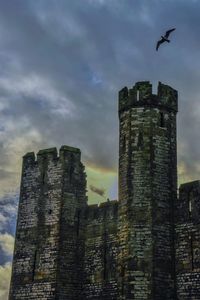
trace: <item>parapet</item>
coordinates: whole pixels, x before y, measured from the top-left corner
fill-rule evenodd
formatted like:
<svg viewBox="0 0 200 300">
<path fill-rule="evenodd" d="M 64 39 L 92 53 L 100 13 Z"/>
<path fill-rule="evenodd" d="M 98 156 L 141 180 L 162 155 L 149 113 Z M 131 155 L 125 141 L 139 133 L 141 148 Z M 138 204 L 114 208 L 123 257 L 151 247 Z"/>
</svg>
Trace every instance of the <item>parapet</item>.
<svg viewBox="0 0 200 300">
<path fill-rule="evenodd" d="M 29 163 L 34 162 L 35 162 L 35 153 L 33 152 L 29 152 L 27 153 L 23 156 L 23 160 L 29 162 Z"/>
<path fill-rule="evenodd" d="M 196 180 L 194 181 L 188 182 L 180 185 L 179 191 L 180 195 L 182 193 L 189 193 L 191 190 L 196 189 L 194 190 L 199 190 L 199 194 L 200 192 L 200 180 Z"/>
<path fill-rule="evenodd" d="M 195 180 L 197 181 L 194 181 L 182 184 L 179 189 L 179 197 L 177 201 L 177 218 L 176 218 L 178 222 L 198 222 L 199 224 L 200 204 L 200 180 Z"/>
<path fill-rule="evenodd" d="M 62 152 L 67 151 L 75 153 L 80 153 L 81 152 L 79 148 L 72 147 L 70 146 L 65 145 L 61 146 L 60 150 L 61 152 L 64 151 Z"/>
<path fill-rule="evenodd" d="M 57 154 L 57 150 L 54 146 L 54 148 L 50 148 L 41 150 L 37 153 L 37 160 L 39 160 L 44 157 L 47 158 L 49 158 L 56 159 L 58 155 Z"/>
<path fill-rule="evenodd" d="M 152 84 L 148 81 L 141 81 L 143 82 L 138 82 L 130 89 L 124 87 L 119 93 L 119 112 L 127 110 L 133 107 L 145 107 L 143 106 L 154 107 L 163 108 L 169 111 L 178 112 L 178 94 L 176 90 L 169 86 L 165 85 L 160 82 L 158 84 L 157 94 L 152 94 Z"/>
<path fill-rule="evenodd" d="M 110 201 L 104 202 L 99 205 L 95 204 L 93 205 L 89 205 L 87 211 L 87 217 L 89 220 L 106 219 L 117 219 L 118 217 L 118 201 L 116 200 L 112 200 Z"/>
<path fill-rule="evenodd" d="M 30 152 L 26 153 L 23 157 L 23 161 L 26 163 L 29 163 L 40 162 L 40 161 L 45 159 L 50 160 L 56 160 L 63 159 L 67 157 L 73 158 L 72 157 L 72 156 L 78 160 L 80 160 L 81 156 L 81 152 L 79 148 L 71 147 L 72 146 L 62 145 L 59 151 L 59 155 L 58 157 L 58 152 L 56 148 L 55 147 L 41 150 L 37 153 L 37 155 L 36 156 L 34 152 Z"/>
</svg>

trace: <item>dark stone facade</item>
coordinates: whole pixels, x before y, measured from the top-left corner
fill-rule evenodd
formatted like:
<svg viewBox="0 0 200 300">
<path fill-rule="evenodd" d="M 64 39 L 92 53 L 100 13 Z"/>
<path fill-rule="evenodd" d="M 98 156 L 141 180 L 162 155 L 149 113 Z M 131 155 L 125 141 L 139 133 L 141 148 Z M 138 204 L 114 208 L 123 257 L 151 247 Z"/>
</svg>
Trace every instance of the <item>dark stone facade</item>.
<svg viewBox="0 0 200 300">
<path fill-rule="evenodd" d="M 56 148 L 39 151 L 36 159 L 34 153 L 29 153 L 24 156 L 23 163 L 19 208 L 12 275 L 9 300 L 29 300 L 33 299 L 52 300 L 162 300 L 196 300 L 200 298 L 200 181 L 186 183 L 180 187 L 180 196 L 177 198 L 177 166 L 176 133 L 177 91 L 159 82 L 157 95 L 152 94 L 152 85 L 148 82 L 138 82 L 132 89 L 124 88 L 119 93 L 119 118 L 120 126 L 119 149 L 119 201 L 110 201 L 97 205 L 88 205 L 86 193 L 86 175 L 80 159 L 80 149 L 62 146 L 58 157 Z"/>
<path fill-rule="evenodd" d="M 200 299 L 200 217 L 200 181 L 196 181 L 187 183 L 180 186 L 179 195 L 179 199 L 177 199 L 176 212 L 176 261 L 177 279 L 177 283 L 178 299 L 184 300 L 193 299 Z"/>
<path fill-rule="evenodd" d="M 152 85 L 148 82 L 139 82 L 131 89 L 124 88 L 119 94 L 120 145 L 119 158 L 119 214 L 120 218 L 119 225 L 120 247 L 119 247 L 121 267 L 121 282 L 120 289 L 121 299 L 131 299 L 142 300 L 146 299 L 161 300 L 161 299 L 170 300 L 174 299 L 175 290 L 174 287 L 174 271 L 175 267 L 174 254 L 174 203 L 176 199 L 177 179 L 176 146 L 176 124 L 177 102 L 177 92 L 168 86 L 159 83 L 157 95 L 152 95 Z"/>
</svg>

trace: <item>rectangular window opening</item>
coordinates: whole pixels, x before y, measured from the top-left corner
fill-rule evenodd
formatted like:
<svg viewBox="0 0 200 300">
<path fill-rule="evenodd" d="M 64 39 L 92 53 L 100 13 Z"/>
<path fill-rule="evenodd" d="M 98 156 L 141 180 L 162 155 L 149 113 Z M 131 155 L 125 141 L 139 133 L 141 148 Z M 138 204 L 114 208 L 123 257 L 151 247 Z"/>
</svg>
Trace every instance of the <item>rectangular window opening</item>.
<svg viewBox="0 0 200 300">
<path fill-rule="evenodd" d="M 42 175 L 42 184 L 46 183 L 45 182 L 45 172 L 43 172 Z"/>
<path fill-rule="evenodd" d="M 38 252 L 39 251 L 35 250 L 34 256 L 33 267 L 32 276 L 32 280 L 33 282 L 35 278 L 36 268 L 38 257 Z"/>
<path fill-rule="evenodd" d="M 188 206 L 189 216 L 191 219 L 192 211 L 192 193 L 190 190 L 188 197 Z"/>
<path fill-rule="evenodd" d="M 122 143 L 122 148 L 124 152 L 126 149 L 126 137 L 124 135 Z"/>
<path fill-rule="evenodd" d="M 103 263 L 104 265 L 103 278 L 105 280 L 109 279 L 108 278 L 108 273 L 107 275 L 108 270 L 107 265 L 107 235 L 105 231 L 104 236 L 104 253 L 103 257 L 104 255 L 103 261 L 104 259 Z"/>
<path fill-rule="evenodd" d="M 79 236 L 80 226 L 80 210 L 78 210 L 77 215 L 77 236 Z"/>
<path fill-rule="evenodd" d="M 141 91 L 137 90 L 137 101 L 139 101 L 140 97 L 140 92 Z"/>
<path fill-rule="evenodd" d="M 70 166 L 69 175 L 69 179 L 70 185 L 73 181 L 74 167 L 73 165 L 72 165 Z"/>
<path fill-rule="evenodd" d="M 191 255 L 191 269 L 194 270 L 194 261 L 193 246 L 193 235 L 191 232 L 189 239 L 190 237 L 190 241 Z"/>
<path fill-rule="evenodd" d="M 124 294 L 124 278 L 125 272 L 125 268 L 123 265 L 121 270 L 122 284 L 122 292 L 121 290 L 122 294 L 123 296 Z"/>
<path fill-rule="evenodd" d="M 189 211 L 191 215 L 192 209 L 192 203 L 190 199 L 189 202 Z"/>
<path fill-rule="evenodd" d="M 164 116 L 164 115 L 161 111 L 160 116 L 160 127 L 163 127 L 161 128 L 165 127 Z"/>
<path fill-rule="evenodd" d="M 138 135 L 138 141 L 137 145 L 139 149 L 142 149 L 144 144 L 143 141 L 143 135 L 141 131 L 140 131 Z"/>
</svg>

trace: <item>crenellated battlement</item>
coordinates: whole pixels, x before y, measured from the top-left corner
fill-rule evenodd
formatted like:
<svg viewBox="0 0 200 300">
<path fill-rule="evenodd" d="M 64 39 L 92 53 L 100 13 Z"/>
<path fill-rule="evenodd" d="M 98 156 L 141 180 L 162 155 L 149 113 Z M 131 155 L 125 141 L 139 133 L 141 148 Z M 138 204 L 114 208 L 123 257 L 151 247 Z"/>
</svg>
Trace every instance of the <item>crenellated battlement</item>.
<svg viewBox="0 0 200 300">
<path fill-rule="evenodd" d="M 71 147 L 72 146 L 63 145 L 59 150 L 59 156 L 58 153 L 57 148 L 54 148 L 56 147 L 40 150 L 36 155 L 34 152 L 30 152 L 26 153 L 23 157 L 23 161 L 26 163 L 39 163 L 45 159 L 45 160 L 49 161 L 53 161 L 61 159 L 61 160 L 71 158 L 73 154 L 73 157 L 79 160 L 81 159 L 81 152 L 79 148 Z"/>
<path fill-rule="evenodd" d="M 80 149 L 64 145 L 58 151 L 55 147 L 41 150 L 37 154 L 30 152 L 24 155 L 21 181 L 19 207 L 16 244 L 14 259 L 12 286 L 13 291 L 9 299 L 52 299 L 77 299 L 81 289 L 80 271 L 75 279 L 76 270 L 81 268 L 83 261 L 83 215 L 87 205 L 85 168 L 80 159 L 81 155 Z M 58 284 L 58 291 L 55 290 L 55 284 Z M 70 288 L 66 289 L 63 286 Z"/>
<path fill-rule="evenodd" d="M 88 207 L 87 214 L 87 218 L 91 220 L 102 219 L 108 219 L 112 217 L 113 218 L 117 219 L 118 215 L 118 201 L 116 200 L 110 200 L 112 201 L 103 202 L 98 205 L 98 204 L 89 205 Z"/>
<path fill-rule="evenodd" d="M 139 107 L 143 106 L 163 108 L 169 111 L 172 111 L 177 112 L 178 110 L 178 101 L 177 103 L 178 94 L 176 90 L 171 87 L 167 85 L 165 85 L 160 82 L 158 84 L 157 94 L 153 94 L 152 91 L 152 83 L 151 85 L 149 81 L 141 81 L 143 82 L 138 82 L 132 87 L 134 88 L 129 89 L 126 87 L 119 91 L 119 112 L 127 110 L 133 107 Z"/>
</svg>

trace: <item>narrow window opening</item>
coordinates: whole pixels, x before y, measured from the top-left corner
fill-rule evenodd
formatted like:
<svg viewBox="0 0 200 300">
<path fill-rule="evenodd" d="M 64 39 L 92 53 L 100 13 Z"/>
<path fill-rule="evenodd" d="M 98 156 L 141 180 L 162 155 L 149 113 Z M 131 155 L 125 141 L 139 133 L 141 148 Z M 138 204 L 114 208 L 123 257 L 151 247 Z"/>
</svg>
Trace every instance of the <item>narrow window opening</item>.
<svg viewBox="0 0 200 300">
<path fill-rule="evenodd" d="M 140 150 L 143 146 L 143 134 L 140 132 L 139 131 L 138 137 L 138 141 L 137 145 Z"/>
<path fill-rule="evenodd" d="M 141 91 L 137 90 L 137 101 L 139 101 L 140 97 L 140 92 Z"/>
<path fill-rule="evenodd" d="M 189 211 L 190 215 L 192 211 L 192 206 L 191 199 L 189 199 Z"/>
<path fill-rule="evenodd" d="M 77 215 L 77 236 L 79 236 L 80 226 L 80 210 L 78 210 Z"/>
<path fill-rule="evenodd" d="M 71 184 L 72 182 L 72 181 L 74 170 L 74 168 L 71 164 L 69 172 L 69 180 Z"/>
<path fill-rule="evenodd" d="M 122 148 L 124 152 L 126 149 L 126 137 L 124 135 L 122 143 Z"/>
<path fill-rule="evenodd" d="M 106 258 L 107 255 L 106 246 L 105 244 L 104 253 L 104 270 L 103 279 L 106 280 L 107 278 L 107 256 Z"/>
<path fill-rule="evenodd" d="M 32 280 L 33 282 L 35 278 L 36 268 L 38 257 L 38 252 L 36 249 L 34 254 L 33 269 L 32 276 Z"/>
<path fill-rule="evenodd" d="M 41 177 L 42 181 L 42 184 L 45 184 L 46 175 L 47 161 L 47 157 L 44 157 L 43 160 L 43 165 Z"/>
<path fill-rule="evenodd" d="M 160 127 L 164 127 L 165 125 L 164 119 L 164 115 L 161 111 L 160 116 Z"/>
<path fill-rule="evenodd" d="M 107 270 L 108 272 L 107 267 L 107 240 L 106 231 L 104 234 L 104 260 L 103 262 L 104 266 L 103 279 L 106 280 L 107 280 Z"/>
<path fill-rule="evenodd" d="M 191 219 L 192 209 L 192 192 L 189 192 L 188 199 L 188 206 L 189 216 Z"/>
<path fill-rule="evenodd" d="M 193 249 L 194 257 L 194 269 L 199 268 L 200 268 L 200 255 L 199 248 L 195 248 L 197 249 Z"/>
<path fill-rule="evenodd" d="M 42 176 L 42 184 L 46 183 L 45 182 L 45 171 L 43 171 Z"/>
<path fill-rule="evenodd" d="M 190 237 L 190 241 L 191 255 L 191 267 L 193 271 L 194 269 L 194 261 L 193 246 L 193 236 L 192 232 L 190 236 L 189 239 Z"/>
<path fill-rule="evenodd" d="M 52 213 L 52 209 L 49 209 L 48 212 L 50 216 Z"/>
<path fill-rule="evenodd" d="M 123 265 L 121 269 L 122 285 L 122 292 L 121 290 L 122 294 L 123 296 L 124 294 L 124 278 L 125 272 L 125 268 Z"/>
</svg>

